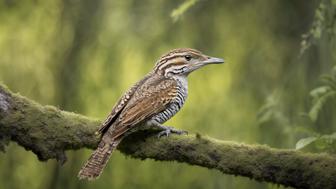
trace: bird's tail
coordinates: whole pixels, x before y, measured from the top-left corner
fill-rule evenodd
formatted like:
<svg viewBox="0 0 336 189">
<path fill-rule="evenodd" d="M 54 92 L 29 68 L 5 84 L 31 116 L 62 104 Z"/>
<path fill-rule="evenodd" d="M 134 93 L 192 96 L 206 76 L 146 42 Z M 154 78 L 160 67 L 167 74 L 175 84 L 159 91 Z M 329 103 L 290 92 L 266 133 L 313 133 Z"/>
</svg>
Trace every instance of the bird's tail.
<svg viewBox="0 0 336 189">
<path fill-rule="evenodd" d="M 104 136 L 97 148 L 92 154 L 91 156 L 85 164 L 80 170 L 78 175 L 79 179 L 84 179 L 93 180 L 98 178 L 102 172 L 107 163 L 109 158 L 114 150 L 120 142 L 121 138 L 106 143 L 104 140 Z"/>
</svg>

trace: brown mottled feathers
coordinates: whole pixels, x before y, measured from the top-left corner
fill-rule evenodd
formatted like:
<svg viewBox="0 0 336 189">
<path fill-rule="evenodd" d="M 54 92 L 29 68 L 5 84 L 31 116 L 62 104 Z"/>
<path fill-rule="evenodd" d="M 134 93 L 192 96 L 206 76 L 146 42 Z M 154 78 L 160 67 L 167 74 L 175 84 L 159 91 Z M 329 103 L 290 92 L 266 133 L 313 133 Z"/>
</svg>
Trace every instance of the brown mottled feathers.
<svg viewBox="0 0 336 189">
<path fill-rule="evenodd" d="M 99 130 L 103 135 L 102 139 L 97 148 L 80 171 L 78 175 L 80 179 L 86 178 L 90 180 L 97 178 L 101 173 L 107 162 L 112 152 L 117 146 L 122 139 L 125 133 L 134 126 L 150 119 L 151 117 L 165 109 L 177 94 L 177 84 L 175 80 L 151 73 L 152 75 L 147 76 L 128 91 L 117 103 L 108 117 Z"/>
<path fill-rule="evenodd" d="M 98 134 L 102 134 L 106 132 L 110 126 L 111 126 L 123 109 L 127 104 L 129 100 L 133 95 L 137 88 L 145 82 L 150 76 L 150 74 L 148 74 L 141 80 L 131 87 L 117 102 L 112 109 L 112 110 L 103 123 L 98 130 Z"/>
<path fill-rule="evenodd" d="M 143 121 L 147 120 L 156 114 L 164 110 L 171 101 L 177 94 L 177 84 L 175 80 L 166 78 L 162 76 L 156 76 L 157 78 L 149 78 L 146 83 L 136 90 L 132 99 L 128 103 L 124 109 L 120 114 L 118 119 L 117 119 L 112 131 L 112 136 L 117 137 L 121 135 L 130 128 L 134 126 Z"/>
<path fill-rule="evenodd" d="M 80 170 L 78 175 L 79 179 L 84 179 L 93 180 L 99 177 L 107 163 L 109 158 L 111 155 L 114 149 L 115 149 L 122 139 L 123 138 L 114 139 L 112 140 L 107 134 L 105 135 L 104 135 L 97 148 L 92 154 L 85 164 Z"/>
</svg>

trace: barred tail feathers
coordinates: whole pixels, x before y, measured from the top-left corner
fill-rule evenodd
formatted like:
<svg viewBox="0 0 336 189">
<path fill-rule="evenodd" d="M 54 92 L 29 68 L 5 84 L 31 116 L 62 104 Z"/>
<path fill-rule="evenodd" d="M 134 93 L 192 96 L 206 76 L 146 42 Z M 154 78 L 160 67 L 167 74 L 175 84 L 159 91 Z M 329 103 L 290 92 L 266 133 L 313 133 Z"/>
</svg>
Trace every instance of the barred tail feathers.
<svg viewBox="0 0 336 189">
<path fill-rule="evenodd" d="M 78 175 L 79 179 L 83 179 L 94 180 L 98 178 L 107 164 L 108 160 L 111 155 L 113 151 L 121 141 L 121 137 L 120 139 L 116 139 L 111 142 L 107 143 L 103 140 L 100 142 L 97 148 L 92 154 L 88 160 L 85 164 L 80 170 Z"/>
</svg>

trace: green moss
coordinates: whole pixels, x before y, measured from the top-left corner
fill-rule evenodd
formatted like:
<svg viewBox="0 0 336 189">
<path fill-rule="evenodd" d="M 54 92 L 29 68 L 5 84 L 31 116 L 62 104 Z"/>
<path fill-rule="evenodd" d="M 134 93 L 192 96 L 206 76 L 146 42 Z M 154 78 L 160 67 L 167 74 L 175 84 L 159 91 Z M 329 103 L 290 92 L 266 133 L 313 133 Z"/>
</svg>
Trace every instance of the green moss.
<svg viewBox="0 0 336 189">
<path fill-rule="evenodd" d="M 93 133 L 99 122 L 77 114 L 62 111 L 52 106 L 42 106 L 33 101 L 19 95 L 11 93 L 6 87 L 0 87 L 0 93 L 5 95 L 10 101 L 11 108 L 6 112 L 2 111 L 0 112 L 2 116 L 0 122 L 2 135 L 8 136 L 14 141 L 28 150 L 32 150 L 37 155 L 40 160 L 46 160 L 53 158 L 63 161 L 64 151 L 70 149 L 78 149 L 84 147 L 94 148 L 97 144 L 98 138 L 93 136 Z M 5 144 L 2 141 L 1 144 Z"/>
<path fill-rule="evenodd" d="M 302 188 L 334 188 L 336 185 L 336 180 L 329 179 L 336 173 L 335 157 L 326 155 L 308 154 L 292 150 L 276 150 L 265 146 L 255 145 L 245 145 L 232 142 L 223 142 L 206 137 L 188 136 L 172 136 L 168 138 L 156 139 L 154 133 L 147 132 L 135 133 L 126 138 L 119 147 L 122 152 L 132 157 L 141 159 L 152 158 L 156 160 L 173 161 L 183 162 L 192 165 L 197 165 L 212 169 L 216 169 L 224 173 L 249 177 L 256 180 L 277 183 L 287 186 Z"/>
</svg>

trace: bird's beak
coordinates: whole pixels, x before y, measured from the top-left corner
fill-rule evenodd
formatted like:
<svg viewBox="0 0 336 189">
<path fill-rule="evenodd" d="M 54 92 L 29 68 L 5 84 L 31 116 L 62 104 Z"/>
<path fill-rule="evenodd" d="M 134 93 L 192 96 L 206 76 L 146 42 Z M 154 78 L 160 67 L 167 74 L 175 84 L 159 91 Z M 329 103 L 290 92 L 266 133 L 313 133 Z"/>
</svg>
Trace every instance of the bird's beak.
<svg viewBox="0 0 336 189">
<path fill-rule="evenodd" d="M 204 65 L 209 64 L 220 64 L 224 63 L 224 59 L 213 57 L 207 57 L 209 58 L 204 61 L 202 61 L 203 66 Z"/>
<path fill-rule="evenodd" d="M 204 60 L 196 63 L 194 64 L 190 64 L 190 66 L 188 70 L 188 74 L 204 66 L 211 64 L 220 64 L 224 63 L 224 60 L 220 58 L 210 57 L 206 57 L 208 58 Z"/>
</svg>

